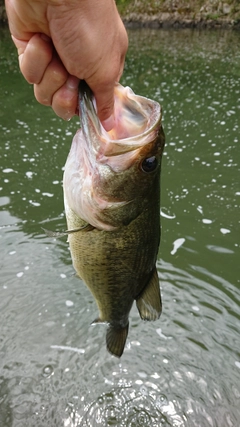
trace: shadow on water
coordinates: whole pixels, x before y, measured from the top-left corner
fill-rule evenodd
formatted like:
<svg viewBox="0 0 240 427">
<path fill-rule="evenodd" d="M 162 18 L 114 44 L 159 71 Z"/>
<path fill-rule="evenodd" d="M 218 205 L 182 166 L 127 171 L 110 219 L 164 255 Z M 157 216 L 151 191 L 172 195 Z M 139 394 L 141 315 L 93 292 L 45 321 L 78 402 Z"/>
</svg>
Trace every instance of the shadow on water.
<svg viewBox="0 0 240 427">
<path fill-rule="evenodd" d="M 162 172 L 162 202 L 161 213 L 163 233 L 157 267 L 162 289 L 163 314 L 157 323 L 141 323 L 136 307 L 132 309 L 127 346 L 121 361 L 107 354 L 105 347 L 105 326 L 89 326 L 96 316 L 96 306 L 87 288 L 73 274 L 69 252 L 65 238 L 55 241 L 44 235 L 40 227 L 61 230 L 65 229 L 62 193 L 62 172 L 71 141 L 78 126 L 77 119 L 65 124 L 50 111 L 35 102 L 31 88 L 19 74 L 16 55 L 7 32 L 1 32 L 0 130 L 1 134 L 0 232 L 1 264 L 0 297 L 0 425 L 6 427 L 58 426 L 83 427 L 107 426 L 238 427 L 240 416 L 239 404 L 240 394 L 239 381 L 240 365 L 239 338 L 240 302 L 238 265 L 239 261 L 239 157 L 240 65 L 239 44 L 240 34 L 232 32 L 163 31 L 139 30 L 129 32 L 130 48 L 122 83 L 128 84 L 137 92 L 160 101 L 164 110 L 164 126 L 167 139 Z"/>
</svg>

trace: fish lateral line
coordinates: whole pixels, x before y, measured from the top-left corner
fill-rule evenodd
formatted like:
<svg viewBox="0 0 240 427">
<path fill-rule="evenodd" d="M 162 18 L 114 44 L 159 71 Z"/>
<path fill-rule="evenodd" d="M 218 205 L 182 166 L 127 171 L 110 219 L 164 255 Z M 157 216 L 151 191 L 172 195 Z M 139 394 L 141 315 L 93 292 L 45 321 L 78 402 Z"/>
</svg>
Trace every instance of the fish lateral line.
<svg viewBox="0 0 240 427">
<path fill-rule="evenodd" d="M 54 231 L 41 227 L 42 229 L 48 237 L 59 238 L 64 236 L 82 231 L 84 231 L 84 232 L 93 230 L 96 227 L 94 227 L 90 224 L 86 224 L 86 225 L 75 229 L 67 230 L 60 232 Z"/>
</svg>

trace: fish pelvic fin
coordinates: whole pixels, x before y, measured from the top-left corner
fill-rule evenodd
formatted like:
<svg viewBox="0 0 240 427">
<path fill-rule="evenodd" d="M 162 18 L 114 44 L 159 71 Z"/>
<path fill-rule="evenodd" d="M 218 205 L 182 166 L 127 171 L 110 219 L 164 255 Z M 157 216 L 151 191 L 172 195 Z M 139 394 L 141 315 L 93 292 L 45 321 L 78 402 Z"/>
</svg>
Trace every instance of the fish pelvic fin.
<svg viewBox="0 0 240 427">
<path fill-rule="evenodd" d="M 136 300 L 136 303 L 140 316 L 143 320 L 152 321 L 159 319 L 162 311 L 161 295 L 160 292 L 159 280 L 156 268 L 156 266 L 150 280 L 139 296 Z"/>
<path fill-rule="evenodd" d="M 124 349 L 128 333 L 129 326 L 129 322 L 124 328 L 114 326 L 110 324 L 108 327 L 106 335 L 106 343 L 107 349 L 109 353 L 119 358 L 122 356 Z"/>
</svg>

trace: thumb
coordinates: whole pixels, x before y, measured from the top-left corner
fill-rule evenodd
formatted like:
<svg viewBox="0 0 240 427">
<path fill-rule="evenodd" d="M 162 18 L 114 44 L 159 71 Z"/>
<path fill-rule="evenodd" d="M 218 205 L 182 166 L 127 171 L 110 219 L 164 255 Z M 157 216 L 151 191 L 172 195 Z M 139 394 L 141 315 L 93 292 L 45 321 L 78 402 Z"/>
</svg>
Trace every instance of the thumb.
<svg viewBox="0 0 240 427">
<path fill-rule="evenodd" d="M 99 89 L 101 90 L 92 88 L 96 101 L 97 107 L 97 112 L 99 119 L 101 122 L 106 131 L 110 131 L 114 126 L 115 122 L 114 117 L 114 86 L 109 87 L 103 86 L 105 90 Z"/>
</svg>

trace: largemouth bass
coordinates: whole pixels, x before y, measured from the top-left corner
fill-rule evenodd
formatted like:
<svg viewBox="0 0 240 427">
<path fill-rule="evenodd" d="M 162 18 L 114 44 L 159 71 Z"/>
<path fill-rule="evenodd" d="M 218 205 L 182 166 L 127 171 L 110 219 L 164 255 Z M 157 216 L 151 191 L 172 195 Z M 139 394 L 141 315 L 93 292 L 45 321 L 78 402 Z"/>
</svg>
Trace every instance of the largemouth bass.
<svg viewBox="0 0 240 427">
<path fill-rule="evenodd" d="M 117 84 L 115 88 L 115 117 L 116 125 L 112 131 L 106 132 L 99 122 L 95 108 L 95 101 L 89 88 L 85 82 L 81 82 L 79 100 L 81 128 L 75 136 L 66 162 L 63 182 L 65 210 L 69 236 L 68 237 L 73 265 L 78 276 L 85 282 L 95 299 L 99 310 L 99 315 L 93 323 L 107 323 L 106 345 L 109 352 L 118 357 L 122 355 L 127 337 L 129 324 L 129 314 L 135 299 L 142 320 L 157 320 L 161 313 L 161 300 L 159 282 L 156 266 L 156 261 L 160 240 L 160 179 L 161 161 L 165 140 L 161 122 L 161 106 L 156 102 L 134 94 L 131 89 Z"/>
</svg>

